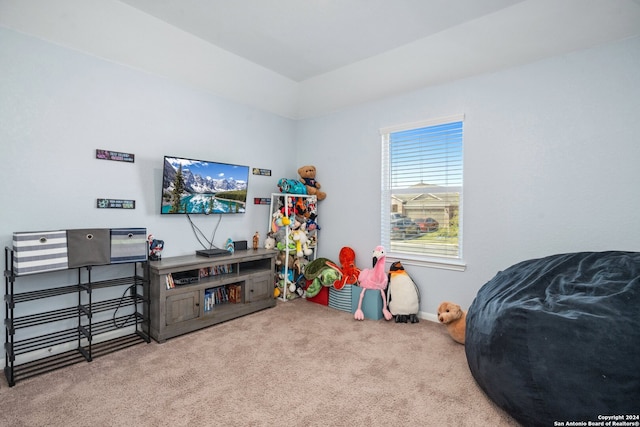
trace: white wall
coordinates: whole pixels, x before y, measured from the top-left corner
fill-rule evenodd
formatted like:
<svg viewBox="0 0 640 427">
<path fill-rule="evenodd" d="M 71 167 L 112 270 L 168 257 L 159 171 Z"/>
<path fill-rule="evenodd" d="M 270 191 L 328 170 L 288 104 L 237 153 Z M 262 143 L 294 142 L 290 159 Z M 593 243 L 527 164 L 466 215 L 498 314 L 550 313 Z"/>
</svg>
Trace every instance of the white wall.
<svg viewBox="0 0 640 427">
<path fill-rule="evenodd" d="M 213 242 L 222 247 L 227 238 L 251 240 L 256 230 L 264 230 L 268 224 L 269 206 L 253 204 L 253 197 L 268 197 L 276 190 L 277 177 L 289 175 L 296 170 L 289 166 L 294 148 L 294 121 L 232 102 L 172 81 L 70 50 L 0 27 L 0 158 L 4 164 L 0 171 L 0 199 L 5 201 L 0 217 L 0 245 L 12 247 L 12 232 L 94 227 L 143 227 L 166 242 L 163 256 L 190 254 L 200 247 L 185 216 L 160 216 L 160 192 L 164 154 L 241 164 L 272 170 L 272 177 L 250 175 L 248 201 L 247 214 L 223 216 Z M 26 283 L 34 287 L 73 283 L 73 275 L 56 274 L 22 278 L 15 284 L 23 290 Z M 137 201 L 135 210 L 96 209 L 96 198 L 131 199 Z M 96 148 L 135 154 L 135 164 L 100 160 L 95 158 Z M 198 227 L 209 236 L 215 231 L 219 215 L 193 217 Z M 5 306 L 1 303 L 0 317 L 5 318 Z M 41 309 L 51 309 L 43 299 Z M 34 310 L 34 305 L 19 309 Z"/>
<path fill-rule="evenodd" d="M 273 170 L 273 177 L 250 176 L 247 214 L 223 217 L 215 239 L 216 244 L 223 245 L 227 238 L 250 239 L 256 230 L 265 229 L 269 208 L 253 204 L 253 197 L 268 197 L 277 190 L 275 177 L 284 173 L 289 163 L 286 154 L 294 148 L 293 132 L 295 123 L 274 114 L 261 112 L 164 79 L 56 46 L 0 28 L 0 86 L 1 148 L 4 167 L 0 168 L 1 198 L 7 201 L 0 224 L 0 244 L 10 245 L 13 231 L 98 227 L 143 226 L 165 241 L 165 256 L 191 253 L 199 246 L 185 217 L 160 216 L 160 190 L 164 154 L 241 164 Z M 96 209 L 96 198 L 132 199 L 136 201 L 136 210 Z M 135 163 L 96 160 L 94 151 L 99 148 L 135 154 Z M 206 233 L 212 233 L 219 216 L 195 217 L 200 228 Z"/>
<path fill-rule="evenodd" d="M 355 248 L 359 267 L 370 267 L 370 253 L 380 241 L 380 175 L 381 143 L 378 131 L 381 127 L 464 113 L 464 261 L 468 264 L 465 273 L 404 265 L 422 290 L 421 311 L 434 314 L 440 301 L 451 300 L 468 308 L 478 289 L 497 272 L 521 260 L 565 252 L 599 250 L 640 250 L 640 229 L 637 218 L 640 207 L 640 193 L 635 187 L 640 181 L 639 111 L 640 107 L 640 37 L 543 61 L 529 65 L 413 92 L 317 118 L 300 121 L 297 127 L 297 164 L 316 163 L 319 179 L 329 196 L 320 204 L 322 233 L 321 254 L 336 261 L 342 245 Z"/>
<path fill-rule="evenodd" d="M 12 232 L 92 227 L 145 227 L 158 238 L 165 240 L 164 256 L 190 254 L 200 247 L 185 216 L 160 216 L 160 190 L 164 154 L 247 165 L 272 170 L 272 177 L 250 175 L 247 214 L 223 216 L 213 243 L 223 246 L 227 238 L 250 240 L 256 230 L 266 229 L 268 206 L 253 205 L 253 197 L 269 197 L 276 188 L 277 175 L 286 175 L 290 161 L 287 156 L 295 147 L 293 137 L 295 123 L 288 119 L 231 102 L 171 81 L 50 44 L 0 27 L 0 157 L 4 161 L 0 173 L 0 199 L 5 200 L 0 223 L 0 245 L 11 246 Z M 135 210 L 96 209 L 96 198 L 131 199 L 137 201 Z M 135 154 L 135 163 L 96 160 L 94 151 L 99 148 Z M 219 216 L 193 217 L 199 228 L 209 236 L 214 232 Z"/>
</svg>

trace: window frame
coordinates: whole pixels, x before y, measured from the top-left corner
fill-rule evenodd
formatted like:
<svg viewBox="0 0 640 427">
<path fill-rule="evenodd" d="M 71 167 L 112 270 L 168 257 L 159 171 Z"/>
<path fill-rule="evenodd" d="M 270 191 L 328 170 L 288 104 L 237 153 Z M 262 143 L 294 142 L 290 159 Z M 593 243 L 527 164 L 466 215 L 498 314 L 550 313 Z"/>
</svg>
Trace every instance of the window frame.
<svg viewBox="0 0 640 427">
<path fill-rule="evenodd" d="M 460 122 L 464 125 L 464 114 L 458 114 L 449 116 L 409 123 L 385 127 L 380 129 L 382 153 L 381 178 L 381 243 L 387 249 L 387 257 L 391 259 L 400 259 L 407 264 L 459 271 L 463 271 L 467 268 L 463 258 L 463 190 L 464 186 L 463 165 L 461 167 L 462 184 L 458 187 L 459 194 L 458 215 L 458 253 L 456 257 L 440 256 L 433 254 L 420 254 L 392 249 L 391 240 L 391 226 L 390 228 L 392 204 L 391 198 L 394 191 L 391 184 L 391 175 L 392 171 L 391 160 L 391 134 L 395 133 Z M 462 157 L 464 160 L 464 134 L 463 132 L 462 147 Z"/>
</svg>

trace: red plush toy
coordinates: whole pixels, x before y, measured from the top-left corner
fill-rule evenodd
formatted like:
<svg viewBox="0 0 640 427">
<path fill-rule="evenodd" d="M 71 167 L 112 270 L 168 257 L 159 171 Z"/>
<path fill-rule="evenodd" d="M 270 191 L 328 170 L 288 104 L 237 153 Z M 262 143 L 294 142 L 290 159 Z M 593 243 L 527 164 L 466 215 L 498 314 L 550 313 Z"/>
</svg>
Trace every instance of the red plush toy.
<svg viewBox="0 0 640 427">
<path fill-rule="evenodd" d="M 338 290 L 342 289 L 347 284 L 356 284 L 361 270 L 355 266 L 355 253 L 353 249 L 349 247 L 344 247 L 340 250 L 339 257 L 341 268 L 342 278 L 334 283 L 333 287 Z"/>
</svg>

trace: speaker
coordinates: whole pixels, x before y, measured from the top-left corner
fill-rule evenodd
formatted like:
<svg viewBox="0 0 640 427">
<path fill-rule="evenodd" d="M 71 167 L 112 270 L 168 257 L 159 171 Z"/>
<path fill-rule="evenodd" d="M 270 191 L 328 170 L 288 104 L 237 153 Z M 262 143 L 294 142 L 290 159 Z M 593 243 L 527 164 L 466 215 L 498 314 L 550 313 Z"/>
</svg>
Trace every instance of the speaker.
<svg viewBox="0 0 640 427">
<path fill-rule="evenodd" d="M 246 240 L 243 240 L 239 241 L 234 241 L 234 250 L 247 250 L 247 242 Z"/>
</svg>

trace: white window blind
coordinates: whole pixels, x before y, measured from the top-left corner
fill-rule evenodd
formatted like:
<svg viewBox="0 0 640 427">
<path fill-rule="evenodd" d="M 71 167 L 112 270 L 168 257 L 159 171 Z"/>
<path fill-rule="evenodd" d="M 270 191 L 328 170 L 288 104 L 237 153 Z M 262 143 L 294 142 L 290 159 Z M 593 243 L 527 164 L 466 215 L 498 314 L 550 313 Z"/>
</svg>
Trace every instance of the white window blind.
<svg viewBox="0 0 640 427">
<path fill-rule="evenodd" d="M 417 259 L 432 258 L 462 260 L 462 225 L 461 218 L 463 179 L 463 115 L 457 115 L 444 118 L 381 129 L 383 151 L 382 156 L 382 241 L 384 246 L 397 255 L 406 255 Z"/>
</svg>

